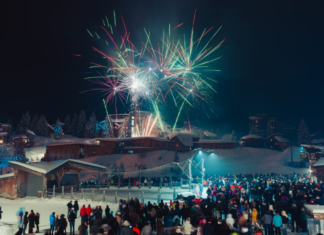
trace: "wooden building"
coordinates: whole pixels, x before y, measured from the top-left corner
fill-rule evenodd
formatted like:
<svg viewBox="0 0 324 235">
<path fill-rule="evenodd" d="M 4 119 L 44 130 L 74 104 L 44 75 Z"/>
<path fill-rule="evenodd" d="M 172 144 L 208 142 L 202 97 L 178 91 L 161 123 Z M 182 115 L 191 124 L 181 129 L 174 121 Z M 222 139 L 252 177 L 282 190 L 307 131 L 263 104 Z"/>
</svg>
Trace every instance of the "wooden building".
<svg viewBox="0 0 324 235">
<path fill-rule="evenodd" d="M 4 123 L 0 123 L 0 132 L 7 132 L 8 136 L 12 135 L 11 134 L 11 125 L 9 124 Z"/>
<path fill-rule="evenodd" d="M 240 140 L 240 146 L 243 147 L 248 147 L 259 148 L 263 148 L 264 146 L 264 138 L 262 136 L 254 135 L 246 135 L 248 136 L 243 136 Z"/>
<path fill-rule="evenodd" d="M 80 173 L 83 172 L 97 173 L 99 179 L 100 173 L 106 172 L 107 168 L 100 165 L 77 160 L 68 159 L 70 160 L 41 163 L 28 164 L 19 162 L 10 161 L 9 164 L 13 171 L 14 172 L 9 174 L 0 176 L 0 196 L 8 198 L 20 198 L 28 196 L 36 197 L 38 192 L 48 188 L 49 183 L 53 178 L 57 182 L 57 186 L 60 187 L 63 176 L 67 173 L 75 173 L 77 176 L 75 184 L 77 190 L 79 185 Z"/>
<path fill-rule="evenodd" d="M 57 142 L 53 143 L 48 143 L 46 146 L 45 160 L 50 161 L 60 160 L 69 159 L 79 159 L 84 158 L 84 148 L 87 144 L 83 142 Z"/>
<path fill-rule="evenodd" d="M 3 145 L 8 143 L 8 133 L 6 132 L 0 132 L 0 145 Z"/>
<path fill-rule="evenodd" d="M 236 147 L 237 141 L 225 140 L 201 140 L 199 141 L 194 143 L 194 147 L 196 148 L 209 149 L 232 149 Z"/>
<path fill-rule="evenodd" d="M 29 141 L 28 137 L 24 134 L 20 134 L 18 135 L 13 138 L 14 146 L 18 145 L 16 144 L 22 142 L 23 142 L 25 146 L 25 149 L 28 145 L 28 141 Z"/>
<path fill-rule="evenodd" d="M 266 141 L 267 148 L 279 150 L 281 151 L 289 147 L 290 147 L 291 143 L 288 139 L 285 138 L 280 135 L 272 135 L 268 137 Z"/>
</svg>

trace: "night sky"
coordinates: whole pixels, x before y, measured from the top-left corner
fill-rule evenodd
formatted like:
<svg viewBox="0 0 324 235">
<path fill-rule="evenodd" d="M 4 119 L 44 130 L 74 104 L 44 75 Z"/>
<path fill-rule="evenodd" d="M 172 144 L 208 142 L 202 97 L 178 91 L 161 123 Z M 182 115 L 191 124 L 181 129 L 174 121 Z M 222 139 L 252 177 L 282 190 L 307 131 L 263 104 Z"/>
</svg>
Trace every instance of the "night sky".
<svg viewBox="0 0 324 235">
<path fill-rule="evenodd" d="M 197 111 L 191 113 L 192 124 L 199 124 L 194 120 L 199 119 L 203 125 L 210 125 L 210 129 L 219 127 L 225 135 L 234 129 L 240 135 L 248 133 L 248 117 L 260 113 L 268 113 L 287 123 L 297 127 L 303 117 L 311 131 L 324 131 L 323 123 L 324 115 L 323 109 L 324 47 L 324 1 L 232 1 L 228 0 L 198 1 L 181 0 L 163 1 L 150 0 L 132 1 L 74 1 L 24 1 L 7 1 L 2 8 L 1 52 L 0 121 L 5 122 L 10 116 L 16 124 L 24 111 L 30 110 L 32 116 L 36 113 L 45 115 L 49 123 L 53 123 L 58 117 L 62 120 L 69 114 L 79 113 L 84 108 L 88 117 L 94 110 L 98 118 L 102 119 L 105 113 L 103 107 L 101 94 L 94 92 L 79 93 L 94 87 L 91 83 L 84 80 L 92 54 L 91 46 L 105 47 L 97 43 L 87 34 L 86 29 L 101 24 L 101 18 L 106 15 L 111 17 L 113 9 L 125 18 L 133 42 L 139 43 L 144 36 L 143 27 L 160 37 L 163 27 L 167 29 L 169 22 L 174 26 L 183 22 L 183 31 L 190 29 L 195 9 L 197 7 L 195 31 L 200 34 L 204 28 L 224 26 L 214 41 L 216 43 L 226 37 L 225 43 L 216 55 L 223 58 L 215 63 L 215 68 L 222 70 L 221 74 L 214 75 L 218 83 L 214 86 L 218 93 L 215 98 L 217 117 L 212 116 L 208 118 L 204 113 Z M 172 108 L 163 110 L 164 119 L 172 125 L 176 115 Z M 179 124 L 186 120 L 186 116 L 179 118 Z M 71 54 L 82 54 L 82 58 L 75 57 Z M 73 37 L 68 31 L 81 38 Z M 111 106 L 108 111 L 114 112 Z"/>
</svg>

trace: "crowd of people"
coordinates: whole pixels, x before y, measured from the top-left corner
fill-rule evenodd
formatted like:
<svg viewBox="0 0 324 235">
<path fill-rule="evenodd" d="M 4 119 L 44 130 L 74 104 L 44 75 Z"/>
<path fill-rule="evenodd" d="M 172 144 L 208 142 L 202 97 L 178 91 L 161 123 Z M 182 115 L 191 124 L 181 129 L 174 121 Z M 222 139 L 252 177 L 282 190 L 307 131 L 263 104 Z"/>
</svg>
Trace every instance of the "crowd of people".
<svg viewBox="0 0 324 235">
<path fill-rule="evenodd" d="M 89 235 L 150 235 L 154 232 L 158 235 L 168 234 L 173 235 L 214 235 L 249 234 L 261 232 L 267 235 L 287 235 L 287 223 L 291 224 L 291 232 L 306 232 L 306 219 L 305 204 L 315 204 L 324 205 L 324 182 L 315 183 L 305 175 L 291 174 L 284 175 L 272 174 L 255 175 L 247 174 L 238 175 L 212 176 L 207 178 L 203 190 L 208 195 L 205 199 L 198 197 L 193 199 L 189 197 L 167 202 L 151 203 L 140 203 L 139 199 L 120 200 L 118 210 L 115 215 L 107 205 L 105 209 L 100 206 L 83 205 L 79 208 L 78 202 L 68 202 L 67 207 L 67 219 L 62 215 L 57 215 L 53 212 L 49 217 L 50 227 L 46 234 L 65 235 L 69 227 L 70 234 Z M 17 234 L 23 234 L 29 223 L 30 233 L 36 224 L 38 232 L 39 213 L 26 212 L 22 218 L 23 226 Z M 80 217 L 81 225 L 75 228 L 75 220 Z"/>
</svg>

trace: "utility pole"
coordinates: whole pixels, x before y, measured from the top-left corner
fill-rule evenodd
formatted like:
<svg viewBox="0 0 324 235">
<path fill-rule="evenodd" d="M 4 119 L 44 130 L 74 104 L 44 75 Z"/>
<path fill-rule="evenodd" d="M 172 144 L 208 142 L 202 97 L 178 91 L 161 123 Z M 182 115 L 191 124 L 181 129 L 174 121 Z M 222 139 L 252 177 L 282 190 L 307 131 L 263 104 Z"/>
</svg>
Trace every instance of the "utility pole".
<svg viewBox="0 0 324 235">
<path fill-rule="evenodd" d="M 201 160 L 202 174 L 202 185 L 204 188 L 204 177 L 205 175 L 204 170 L 205 172 L 204 165 L 204 159 Z"/>
</svg>

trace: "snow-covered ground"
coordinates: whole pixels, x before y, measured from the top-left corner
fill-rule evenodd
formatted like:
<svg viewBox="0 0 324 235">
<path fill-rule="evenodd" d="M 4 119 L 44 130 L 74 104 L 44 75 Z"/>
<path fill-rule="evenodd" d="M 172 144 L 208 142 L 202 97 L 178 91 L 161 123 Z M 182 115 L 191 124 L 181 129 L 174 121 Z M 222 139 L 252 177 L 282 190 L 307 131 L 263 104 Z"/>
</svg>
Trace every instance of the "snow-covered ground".
<svg viewBox="0 0 324 235">
<path fill-rule="evenodd" d="M 44 199 L 28 198 L 13 200 L 5 199 L 0 197 L 0 205 L 2 208 L 2 218 L 0 224 L 0 235 L 13 235 L 18 231 L 17 226 L 17 220 L 16 213 L 20 207 L 24 207 L 25 211 L 29 212 L 33 209 L 36 214 L 36 212 L 40 213 L 40 231 L 44 232 L 50 228 L 49 224 L 49 220 L 50 214 L 54 212 L 57 214 L 67 214 L 67 203 L 71 200 L 65 199 Z M 114 213 L 116 213 L 118 208 L 117 204 L 98 202 L 93 202 L 84 200 L 80 200 L 79 202 L 80 208 L 84 203 L 86 206 L 89 204 L 93 207 L 101 205 L 104 209 L 107 204 Z M 79 214 L 76 220 L 75 229 L 77 229 L 80 224 L 80 219 Z M 69 231 L 69 227 L 68 225 L 67 231 Z"/>
</svg>

